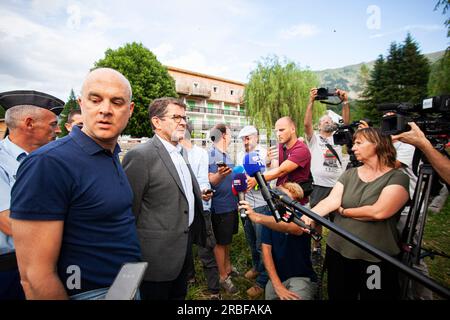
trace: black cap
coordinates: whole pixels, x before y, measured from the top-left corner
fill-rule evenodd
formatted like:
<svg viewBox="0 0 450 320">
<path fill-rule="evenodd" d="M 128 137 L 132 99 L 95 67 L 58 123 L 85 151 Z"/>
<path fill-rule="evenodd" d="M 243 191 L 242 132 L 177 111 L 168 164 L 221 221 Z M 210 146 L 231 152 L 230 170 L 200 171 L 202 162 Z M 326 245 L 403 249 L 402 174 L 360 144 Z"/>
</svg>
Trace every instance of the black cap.
<svg viewBox="0 0 450 320">
<path fill-rule="evenodd" d="M 15 90 L 17 91 L 12 91 L 0 93 L 0 104 L 5 110 L 5 111 L 15 106 L 22 105 L 31 105 L 43 108 L 53 112 L 57 115 L 59 115 L 63 109 L 65 102 L 55 97 L 48 94 L 36 91 L 30 90 Z"/>
</svg>

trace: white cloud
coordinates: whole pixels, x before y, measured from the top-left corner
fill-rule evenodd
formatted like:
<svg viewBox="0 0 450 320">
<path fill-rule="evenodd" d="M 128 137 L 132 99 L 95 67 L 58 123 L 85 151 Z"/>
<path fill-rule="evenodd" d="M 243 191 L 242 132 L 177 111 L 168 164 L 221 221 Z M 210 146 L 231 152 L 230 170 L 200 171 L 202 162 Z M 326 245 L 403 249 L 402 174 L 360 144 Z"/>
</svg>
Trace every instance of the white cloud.
<svg viewBox="0 0 450 320">
<path fill-rule="evenodd" d="M 166 59 L 169 55 L 169 54 L 173 52 L 173 48 L 174 49 L 172 45 L 168 43 L 163 43 L 158 46 L 158 47 L 151 49 L 150 50 L 156 55 L 158 59 Z"/>
<path fill-rule="evenodd" d="M 195 49 L 191 49 L 186 53 L 178 56 L 178 57 L 167 59 L 167 60 L 162 58 L 161 62 L 166 65 L 177 67 L 185 69 L 213 75 L 221 75 L 227 72 L 229 68 L 225 64 L 218 62 L 217 64 L 213 62 L 208 60 L 205 55 Z"/>
<path fill-rule="evenodd" d="M 71 5 L 67 7 L 66 11 L 69 16 L 66 21 L 66 25 L 69 29 L 73 29 L 76 30 L 80 29 L 81 21 L 81 10 L 79 6 L 77 5 Z"/>
<path fill-rule="evenodd" d="M 291 27 L 287 29 L 283 29 L 280 33 L 282 38 L 285 39 L 291 39 L 296 37 L 301 38 L 307 38 L 312 37 L 316 35 L 320 32 L 319 28 L 315 25 L 309 24 L 300 24 L 292 26 Z"/>
<path fill-rule="evenodd" d="M 31 7 L 34 15 L 35 14 L 43 16 L 52 15 L 53 15 L 61 10 L 65 8 L 66 4 L 67 1 L 55 0 L 32 0 L 31 3 Z"/>
<path fill-rule="evenodd" d="M 71 88 L 79 88 L 84 77 L 95 61 L 102 57 L 105 50 L 111 43 L 102 33 L 91 30 L 84 32 L 77 32 L 67 28 L 53 29 L 34 22 L 25 17 L 10 11 L 0 9 L 0 41 L 2 45 L 2 50 L 0 54 L 0 80 L 15 79 L 17 81 L 0 81 L 1 85 L 0 91 L 19 89 L 40 89 L 66 100 Z"/>
</svg>

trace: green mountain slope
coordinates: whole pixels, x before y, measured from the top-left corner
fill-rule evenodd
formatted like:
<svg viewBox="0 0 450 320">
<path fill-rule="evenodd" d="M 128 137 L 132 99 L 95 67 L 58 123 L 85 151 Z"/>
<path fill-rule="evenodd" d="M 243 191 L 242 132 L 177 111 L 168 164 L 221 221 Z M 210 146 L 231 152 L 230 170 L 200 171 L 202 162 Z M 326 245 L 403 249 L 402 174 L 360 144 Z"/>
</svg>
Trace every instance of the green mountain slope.
<svg viewBox="0 0 450 320">
<path fill-rule="evenodd" d="M 371 61 L 369 62 L 346 66 L 340 68 L 332 69 L 327 69 L 320 71 L 315 71 L 319 78 L 320 82 L 323 87 L 334 88 L 339 88 L 348 91 L 350 98 L 354 99 L 358 98 L 361 93 L 363 89 L 361 84 L 357 81 L 361 66 L 365 64 L 371 71 L 375 61 Z M 424 54 L 429 59 L 430 63 L 433 63 L 439 59 L 444 55 L 445 51 L 432 52 L 434 53 Z"/>
</svg>

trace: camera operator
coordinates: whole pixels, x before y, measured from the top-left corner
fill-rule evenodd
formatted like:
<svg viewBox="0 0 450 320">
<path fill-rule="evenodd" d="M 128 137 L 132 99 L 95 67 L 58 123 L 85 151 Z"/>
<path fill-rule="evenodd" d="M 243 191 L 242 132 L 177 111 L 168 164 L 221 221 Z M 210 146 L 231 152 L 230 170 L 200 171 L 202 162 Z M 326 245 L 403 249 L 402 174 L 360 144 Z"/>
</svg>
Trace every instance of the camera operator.
<svg viewBox="0 0 450 320">
<path fill-rule="evenodd" d="M 396 227 L 398 215 L 408 200 L 409 194 L 408 190 L 409 178 L 402 172 L 395 169 L 396 153 L 390 137 L 382 134 L 379 129 L 371 128 L 365 128 L 357 131 L 354 136 L 353 150 L 357 158 L 363 165 L 345 171 L 339 179 L 329 196 L 311 210 L 322 216 L 338 210 L 334 223 L 382 251 L 394 257 L 400 253 L 399 236 Z M 327 240 L 326 257 L 328 272 L 328 296 L 330 300 L 362 300 L 397 299 L 399 291 L 397 270 L 389 264 L 375 257 L 331 231 Z M 368 268 L 375 265 L 380 273 L 380 285 L 372 289 L 368 288 L 367 283 L 368 277 L 372 274 Z M 302 216 L 305 223 L 310 224 L 312 219 Z"/>
<path fill-rule="evenodd" d="M 311 207 L 315 206 L 323 199 L 327 197 L 337 180 L 344 170 L 342 164 L 343 155 L 342 154 L 342 146 L 334 144 L 333 133 L 336 128 L 335 124 L 330 116 L 326 115 L 322 116 L 319 121 L 317 134 L 313 130 L 313 106 L 317 96 L 318 88 L 311 88 L 309 102 L 305 113 L 304 126 L 306 138 L 306 142 L 310 150 L 312 159 L 311 162 L 311 171 L 314 181 L 314 185 L 310 200 Z M 336 93 L 343 102 L 342 113 L 344 125 L 349 125 L 350 115 L 347 92 L 337 89 Z M 316 241 L 312 252 L 314 261 L 321 259 L 321 245 L 320 241 Z M 321 234 L 321 226 L 317 226 L 316 229 Z"/>
<path fill-rule="evenodd" d="M 400 141 L 409 144 L 413 145 L 421 150 L 428 160 L 432 166 L 440 176 L 448 184 L 450 184 L 450 160 L 445 156 L 433 147 L 431 143 L 417 125 L 413 122 L 408 122 L 412 130 L 396 135 L 392 136 L 393 141 Z"/>
</svg>

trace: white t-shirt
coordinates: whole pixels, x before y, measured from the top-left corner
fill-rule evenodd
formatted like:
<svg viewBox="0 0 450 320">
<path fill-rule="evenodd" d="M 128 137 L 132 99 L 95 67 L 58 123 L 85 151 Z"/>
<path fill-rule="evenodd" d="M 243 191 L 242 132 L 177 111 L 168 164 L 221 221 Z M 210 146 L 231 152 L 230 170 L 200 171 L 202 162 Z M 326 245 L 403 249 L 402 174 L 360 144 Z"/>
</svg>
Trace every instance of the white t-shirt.
<svg viewBox="0 0 450 320">
<path fill-rule="evenodd" d="M 259 189 L 257 190 L 253 189 L 246 193 L 245 198 L 250 204 L 251 207 L 256 208 L 267 205 L 267 203 L 264 199 Z M 262 161 L 262 163 L 266 164 L 267 151 L 266 149 L 258 144 L 252 152 L 257 152 L 260 157 Z M 243 165 L 244 159 L 244 158 L 246 154 L 245 150 L 242 150 L 238 153 L 236 161 L 236 165 Z"/>
<path fill-rule="evenodd" d="M 409 144 L 398 141 L 393 144 L 396 150 L 397 154 L 396 159 L 403 164 L 401 169 L 410 179 L 409 190 L 410 194 L 410 198 L 412 198 L 414 193 L 415 188 L 417 183 L 417 178 L 414 174 L 412 169 L 412 165 L 413 157 L 415 151 L 415 147 Z"/>
<path fill-rule="evenodd" d="M 333 135 L 327 138 L 321 137 L 318 133 L 314 133 L 309 142 L 306 138 L 306 141 L 311 153 L 311 172 L 314 179 L 314 184 L 325 187 L 334 187 L 343 170 L 341 165 L 335 155 L 327 148 L 326 143 L 329 143 L 337 153 L 341 162 L 343 161 L 342 146 L 338 145 L 334 145 Z"/>
</svg>

